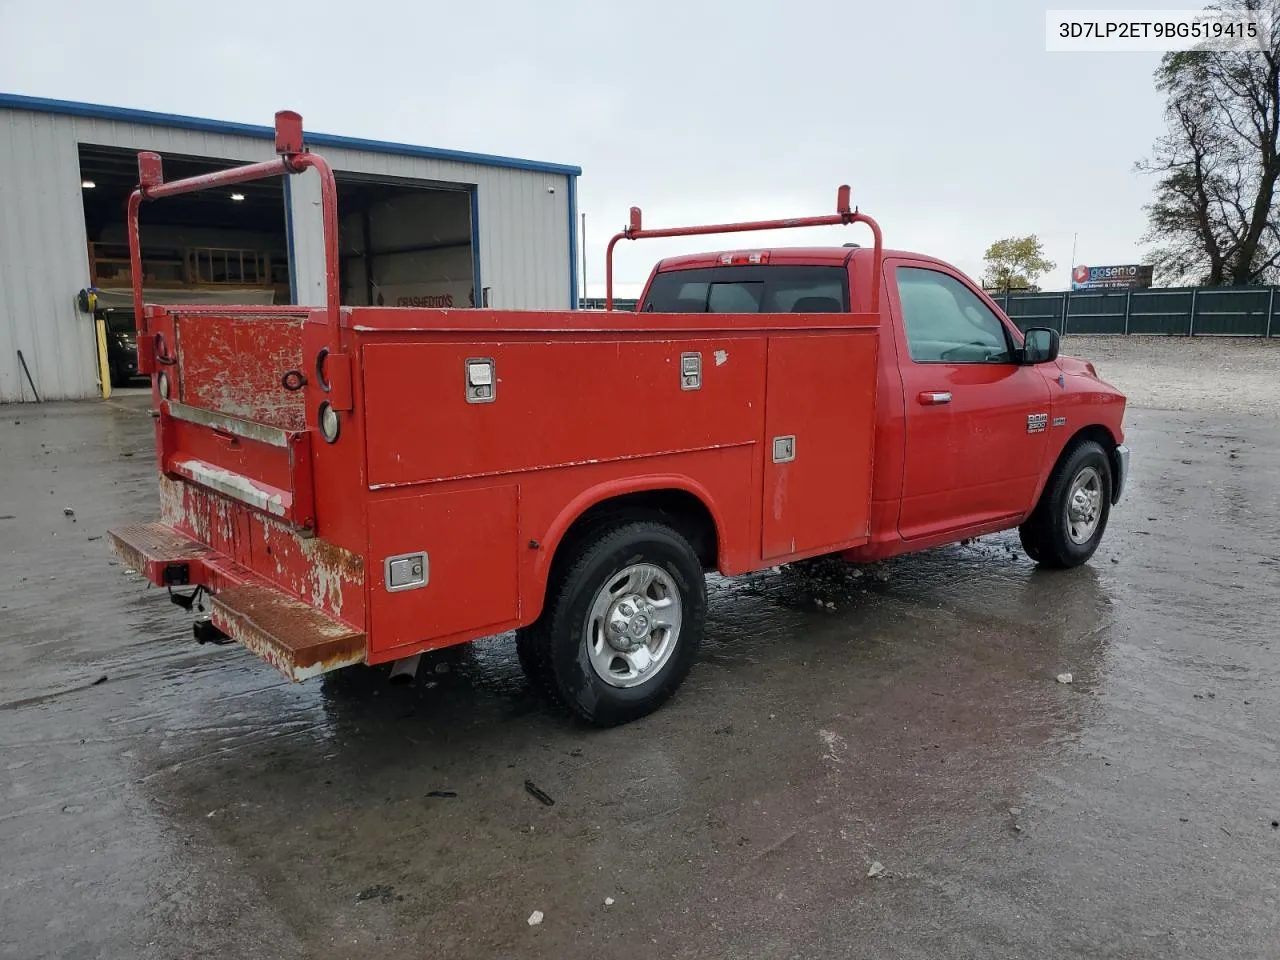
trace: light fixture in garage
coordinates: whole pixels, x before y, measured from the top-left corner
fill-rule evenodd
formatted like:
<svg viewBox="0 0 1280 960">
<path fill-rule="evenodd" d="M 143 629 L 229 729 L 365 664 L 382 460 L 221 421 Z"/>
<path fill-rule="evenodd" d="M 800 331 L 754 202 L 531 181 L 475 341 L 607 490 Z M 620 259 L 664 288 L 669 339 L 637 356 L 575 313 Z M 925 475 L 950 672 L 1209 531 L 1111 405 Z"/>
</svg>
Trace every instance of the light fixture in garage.
<svg viewBox="0 0 1280 960">
<path fill-rule="evenodd" d="M 231 200 L 236 201 L 242 201 L 245 199 L 245 195 L 241 193 L 232 193 L 230 196 Z"/>
<path fill-rule="evenodd" d="M 88 179 L 84 179 L 82 182 L 82 189 L 92 189 L 96 188 L 96 183 L 92 180 Z"/>
</svg>

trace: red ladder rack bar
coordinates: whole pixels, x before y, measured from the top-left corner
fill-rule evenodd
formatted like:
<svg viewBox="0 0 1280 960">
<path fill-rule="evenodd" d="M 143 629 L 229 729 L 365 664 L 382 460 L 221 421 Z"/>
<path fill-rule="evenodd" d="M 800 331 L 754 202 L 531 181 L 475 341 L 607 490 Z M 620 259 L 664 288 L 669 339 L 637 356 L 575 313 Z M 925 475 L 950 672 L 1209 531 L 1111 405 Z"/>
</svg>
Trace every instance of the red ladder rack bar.
<svg viewBox="0 0 1280 960">
<path fill-rule="evenodd" d="M 623 231 L 613 236 L 609 242 L 606 254 L 606 310 L 613 310 L 613 252 L 617 241 L 625 239 L 657 238 L 716 234 L 865 223 L 873 233 L 873 264 L 870 312 L 877 312 L 879 308 L 879 288 L 880 264 L 882 260 L 882 236 L 880 228 L 874 219 L 850 207 L 850 186 L 841 184 L 837 193 L 837 213 L 829 215 L 761 221 L 653 229 L 643 229 L 640 207 L 630 207 L 630 223 Z"/>
<path fill-rule="evenodd" d="M 227 169 L 164 183 L 161 156 L 153 152 L 138 153 L 139 185 L 130 196 L 128 207 L 128 233 L 134 304 L 139 350 L 139 371 L 148 374 L 154 372 L 154 341 L 148 334 L 143 308 L 143 275 L 138 223 L 142 200 L 154 200 L 276 176 L 289 176 L 314 168 L 320 176 L 325 259 L 328 339 L 328 353 L 324 363 L 325 375 L 330 384 L 330 402 L 335 410 L 346 411 L 352 408 L 350 358 L 341 349 L 338 231 L 336 185 L 332 170 L 324 159 L 304 150 L 301 115 L 291 111 L 279 111 L 275 117 L 275 147 L 279 159 Z"/>
</svg>

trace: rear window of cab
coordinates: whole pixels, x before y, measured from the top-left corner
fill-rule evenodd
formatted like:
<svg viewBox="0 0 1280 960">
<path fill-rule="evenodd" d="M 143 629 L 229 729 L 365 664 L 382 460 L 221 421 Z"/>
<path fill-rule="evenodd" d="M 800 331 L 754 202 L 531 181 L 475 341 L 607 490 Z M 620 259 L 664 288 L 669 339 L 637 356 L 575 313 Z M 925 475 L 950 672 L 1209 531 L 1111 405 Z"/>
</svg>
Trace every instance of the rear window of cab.
<svg viewBox="0 0 1280 960">
<path fill-rule="evenodd" d="M 660 272 L 655 276 L 641 308 L 641 312 L 679 313 L 802 313 L 845 312 L 849 310 L 848 269 L 840 266 L 742 265 Z"/>
</svg>

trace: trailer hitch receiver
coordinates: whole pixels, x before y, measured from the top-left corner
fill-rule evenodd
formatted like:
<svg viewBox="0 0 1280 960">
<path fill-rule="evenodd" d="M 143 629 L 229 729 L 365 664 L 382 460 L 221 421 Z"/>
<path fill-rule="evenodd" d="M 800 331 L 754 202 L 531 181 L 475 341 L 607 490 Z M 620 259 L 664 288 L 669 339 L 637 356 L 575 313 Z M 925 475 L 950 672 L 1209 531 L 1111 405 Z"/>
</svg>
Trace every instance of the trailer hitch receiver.
<svg viewBox="0 0 1280 960">
<path fill-rule="evenodd" d="M 211 643 L 217 645 L 224 645 L 234 642 L 228 635 L 219 629 L 208 618 L 199 618 L 193 624 L 193 632 L 195 640 L 200 644 Z"/>
</svg>

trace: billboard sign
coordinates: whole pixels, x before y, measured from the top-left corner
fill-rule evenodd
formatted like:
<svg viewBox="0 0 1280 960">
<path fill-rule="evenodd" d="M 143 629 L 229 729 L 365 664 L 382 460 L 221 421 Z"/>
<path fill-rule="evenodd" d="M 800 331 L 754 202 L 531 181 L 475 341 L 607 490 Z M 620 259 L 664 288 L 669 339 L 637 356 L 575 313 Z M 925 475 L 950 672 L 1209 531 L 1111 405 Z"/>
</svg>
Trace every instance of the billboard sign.
<svg viewBox="0 0 1280 960">
<path fill-rule="evenodd" d="M 1152 265 L 1131 265 L 1097 266 L 1092 267 L 1080 265 L 1074 267 L 1072 273 L 1072 290 L 1102 290 L 1111 289 L 1124 290 L 1150 287 L 1152 283 Z"/>
</svg>

